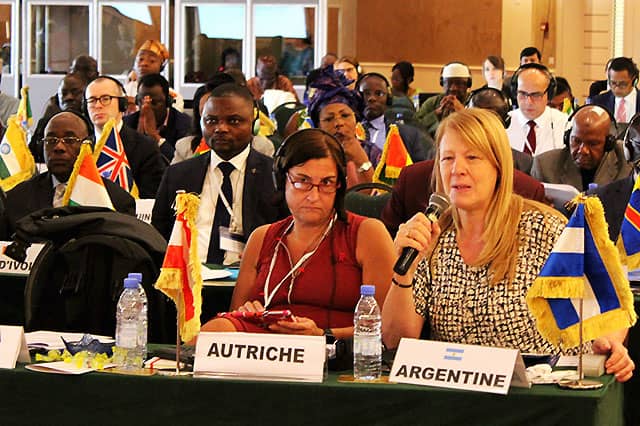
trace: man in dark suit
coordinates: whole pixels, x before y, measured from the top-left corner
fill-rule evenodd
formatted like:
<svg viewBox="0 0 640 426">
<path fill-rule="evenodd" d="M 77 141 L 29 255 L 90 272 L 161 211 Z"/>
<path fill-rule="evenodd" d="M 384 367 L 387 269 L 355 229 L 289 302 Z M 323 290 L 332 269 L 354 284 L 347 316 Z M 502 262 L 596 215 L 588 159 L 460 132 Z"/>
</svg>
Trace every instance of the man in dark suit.
<svg viewBox="0 0 640 426">
<path fill-rule="evenodd" d="M 6 208 L 1 220 L 0 229 L 0 238 L 4 240 L 9 239 L 14 232 L 16 221 L 25 216 L 40 209 L 51 207 L 58 207 L 76 159 L 80 151 L 81 144 L 85 140 L 91 140 L 91 132 L 88 122 L 75 112 L 62 112 L 53 116 L 45 128 L 44 153 L 48 171 L 40 174 L 18 185 L 7 193 Z M 135 215 L 135 201 L 127 192 L 112 182 L 103 178 L 103 182 L 115 209 L 122 213 Z"/>
<path fill-rule="evenodd" d="M 581 191 L 588 189 L 590 183 L 604 185 L 629 175 L 632 166 L 626 161 L 622 144 L 616 140 L 616 135 L 611 133 L 612 124 L 610 115 L 603 107 L 596 105 L 585 105 L 575 112 L 569 135 L 565 134 L 565 147 L 561 149 L 554 149 L 535 156 L 531 175 L 542 182 L 549 183 L 570 185 Z"/>
<path fill-rule="evenodd" d="M 109 76 L 100 76 L 90 83 L 85 90 L 84 98 L 88 117 L 95 127 L 96 141 L 100 138 L 103 128 L 109 119 L 113 118 L 123 143 L 128 162 L 131 168 L 134 180 L 138 188 L 140 198 L 154 198 L 163 173 L 166 166 L 156 142 L 152 139 L 139 133 L 135 130 L 123 125 L 122 118 L 127 106 L 126 94 L 121 83 Z"/>
<path fill-rule="evenodd" d="M 376 73 L 368 73 L 361 76 L 357 84 L 358 91 L 363 95 L 364 105 L 362 125 L 367 130 L 366 139 L 362 144 L 374 168 L 376 167 L 380 159 L 389 130 L 392 123 L 386 119 L 384 114 L 391 102 L 390 86 L 387 79 L 383 75 Z M 430 137 L 422 136 L 416 128 L 399 123 L 398 128 L 402 140 L 413 162 L 418 162 L 432 157 L 433 142 Z"/>
<path fill-rule="evenodd" d="M 123 117 L 124 124 L 139 132 L 152 138 L 158 145 L 162 154 L 168 163 L 173 159 L 176 141 L 181 138 L 191 134 L 191 118 L 186 114 L 179 111 L 172 106 L 173 99 L 169 94 L 169 83 L 161 74 L 148 74 L 139 79 L 138 86 L 138 92 L 135 98 L 138 111 Z"/>
<path fill-rule="evenodd" d="M 630 58 L 624 57 L 613 58 L 609 64 L 607 74 L 610 90 L 602 94 L 593 97 L 592 103 L 607 108 L 615 118 L 617 123 L 628 123 L 634 115 L 640 111 L 640 101 L 638 98 L 638 89 L 636 89 L 639 71 L 636 64 Z"/>
<path fill-rule="evenodd" d="M 233 263 L 237 261 L 244 247 L 243 243 L 254 229 L 261 225 L 274 222 L 288 214 L 282 203 L 274 204 L 274 198 L 276 193 L 272 179 L 273 160 L 251 148 L 253 124 L 256 118 L 252 96 L 246 88 L 232 83 L 217 86 L 212 92 L 204 107 L 201 124 L 204 139 L 213 150 L 207 153 L 170 166 L 165 172 L 157 194 L 152 216 L 152 224 L 168 240 L 176 218 L 172 207 L 178 190 L 200 194 L 200 205 L 196 222 L 198 237 L 200 259 L 209 263 Z"/>
<path fill-rule="evenodd" d="M 395 235 L 400 225 L 408 220 L 418 212 L 424 212 L 428 204 L 429 198 L 433 192 L 432 185 L 433 160 L 427 160 L 403 168 L 398 179 L 393 187 L 392 194 L 380 217 L 391 234 Z M 514 192 L 526 198 L 545 203 L 545 193 L 542 184 L 528 175 L 514 168 Z"/>
</svg>

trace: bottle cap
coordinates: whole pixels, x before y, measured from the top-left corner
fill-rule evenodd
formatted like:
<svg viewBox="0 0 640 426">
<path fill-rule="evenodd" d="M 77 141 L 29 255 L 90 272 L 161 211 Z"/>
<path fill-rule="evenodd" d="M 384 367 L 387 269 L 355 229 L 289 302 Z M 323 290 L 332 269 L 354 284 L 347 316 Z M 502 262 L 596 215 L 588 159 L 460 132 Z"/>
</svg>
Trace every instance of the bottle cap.
<svg viewBox="0 0 640 426">
<path fill-rule="evenodd" d="M 373 296 L 375 293 L 375 286 L 373 285 L 362 285 L 360 291 L 361 295 L 369 296 Z"/>
<path fill-rule="evenodd" d="M 133 272 L 129 273 L 127 278 L 132 278 L 136 279 L 138 283 L 141 283 L 142 281 L 142 273 L 136 272 Z"/>
<path fill-rule="evenodd" d="M 124 289 L 131 288 L 129 289 L 134 288 L 134 289 L 138 287 L 138 283 L 137 279 L 133 278 L 125 278 L 124 281 Z"/>
<path fill-rule="evenodd" d="M 588 184 L 588 189 L 589 191 L 594 190 L 598 188 L 598 184 L 594 182 Z"/>
</svg>

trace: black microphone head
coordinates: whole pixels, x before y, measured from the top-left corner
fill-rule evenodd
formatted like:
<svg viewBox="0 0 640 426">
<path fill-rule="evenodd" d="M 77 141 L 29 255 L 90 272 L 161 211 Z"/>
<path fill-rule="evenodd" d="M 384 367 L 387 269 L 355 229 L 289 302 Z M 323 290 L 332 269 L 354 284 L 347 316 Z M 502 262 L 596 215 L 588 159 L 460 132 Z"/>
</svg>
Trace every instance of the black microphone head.
<svg viewBox="0 0 640 426">
<path fill-rule="evenodd" d="M 427 210 L 433 215 L 434 215 L 436 219 L 440 217 L 443 212 L 450 207 L 450 201 L 448 197 L 444 194 L 436 193 L 432 193 L 429 199 L 429 205 Z"/>
</svg>

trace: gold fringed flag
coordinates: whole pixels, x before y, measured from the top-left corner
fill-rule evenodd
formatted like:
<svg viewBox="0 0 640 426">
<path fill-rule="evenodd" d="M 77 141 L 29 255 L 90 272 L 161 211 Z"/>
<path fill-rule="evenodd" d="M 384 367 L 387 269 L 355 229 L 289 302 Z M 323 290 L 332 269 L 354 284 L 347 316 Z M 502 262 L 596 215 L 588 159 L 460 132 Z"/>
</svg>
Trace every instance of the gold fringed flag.
<svg viewBox="0 0 640 426">
<path fill-rule="evenodd" d="M 29 86 L 22 87 L 20 92 L 21 96 L 20 100 L 16 114 L 17 120 L 19 124 L 23 129 L 27 129 L 33 125 L 33 121 L 29 95 Z"/>
<path fill-rule="evenodd" d="M 78 157 L 75 162 L 73 170 L 69 178 L 63 198 L 62 205 L 81 206 L 92 206 L 108 208 L 114 210 L 113 205 L 92 157 L 92 151 L 90 142 L 86 142 L 82 144 Z"/>
<path fill-rule="evenodd" d="M 159 277 L 154 287 L 163 292 L 176 303 L 180 333 L 183 342 L 189 341 L 196 337 L 200 330 L 201 298 L 202 285 L 201 266 L 198 254 L 196 221 L 200 200 L 196 195 L 181 193 L 176 196 L 176 220 L 172 231 Z"/>
<path fill-rule="evenodd" d="M 133 177 L 133 173 L 126 154 L 122 140 L 116 127 L 114 119 L 109 119 L 107 123 L 104 125 L 102 133 L 98 141 L 93 155 L 99 172 L 104 177 L 119 185 L 125 190 L 131 194 L 134 198 L 138 198 L 138 189 Z"/>
<path fill-rule="evenodd" d="M 258 134 L 259 135 L 267 137 L 272 135 L 277 131 L 276 124 L 263 112 L 259 110 L 259 126 L 260 126 Z"/>
<path fill-rule="evenodd" d="M 562 112 L 563 112 L 569 116 L 573 114 L 574 110 L 572 100 L 569 98 L 565 98 L 563 101 Z"/>
<path fill-rule="evenodd" d="M 0 144 L 0 187 L 5 191 L 9 191 L 18 184 L 32 177 L 35 172 L 35 162 L 31 153 L 27 146 L 26 133 L 17 120 L 16 116 L 10 116 L 8 120 L 8 126 L 6 131 Z"/>
<path fill-rule="evenodd" d="M 389 129 L 381 157 L 374 173 L 373 181 L 393 185 L 399 176 L 401 170 L 406 166 L 414 164 L 405 146 L 398 129 L 397 125 L 391 124 Z"/>
<path fill-rule="evenodd" d="M 579 345 L 579 299 L 583 298 L 583 309 L 582 322 L 584 341 L 592 340 L 617 330 L 628 328 L 636 322 L 636 315 L 633 305 L 633 297 L 616 248 L 609 238 L 602 205 L 598 197 L 587 197 L 579 195 L 574 201 L 578 204 L 573 214 L 554 247 L 550 255 L 527 295 L 527 302 L 530 310 L 537 320 L 537 327 L 542 336 L 551 342 L 565 348 L 571 348 Z"/>
<path fill-rule="evenodd" d="M 360 141 L 365 141 L 367 138 L 366 130 L 362 124 L 361 122 L 357 122 L 355 130 L 355 134 L 356 138 Z"/>
<path fill-rule="evenodd" d="M 626 208 L 623 220 L 621 225 L 619 237 L 617 241 L 617 246 L 620 253 L 623 264 L 626 264 L 629 271 L 633 271 L 640 268 L 640 177 L 635 182 L 630 198 L 629 202 Z"/>
</svg>

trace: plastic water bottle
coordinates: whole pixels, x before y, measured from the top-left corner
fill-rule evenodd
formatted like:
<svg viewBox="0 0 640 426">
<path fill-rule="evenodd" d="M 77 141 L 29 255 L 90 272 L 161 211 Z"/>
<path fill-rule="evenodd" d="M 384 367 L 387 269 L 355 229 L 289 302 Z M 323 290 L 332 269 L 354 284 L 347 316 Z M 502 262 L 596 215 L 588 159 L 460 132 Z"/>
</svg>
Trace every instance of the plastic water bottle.
<svg viewBox="0 0 640 426">
<path fill-rule="evenodd" d="M 144 331 L 141 337 L 143 337 L 143 341 L 142 343 L 144 348 L 143 359 L 146 359 L 147 355 L 147 351 L 146 351 L 148 340 L 148 300 L 146 296 L 146 293 L 142 284 L 142 273 L 136 272 L 132 272 L 128 274 L 128 278 L 133 278 L 137 280 L 138 286 L 138 290 L 141 296 L 144 301 L 144 309 L 140 313 L 140 319 L 144 324 Z"/>
<path fill-rule="evenodd" d="M 114 362 L 121 368 L 126 369 L 136 369 L 141 367 L 146 349 L 146 299 L 138 289 L 138 281 L 134 278 L 125 278 L 124 283 L 124 289 L 120 296 L 117 306 L 116 315 L 117 319 L 116 334 L 116 340 L 117 354 L 114 358 Z"/>
<path fill-rule="evenodd" d="M 356 307 L 354 317 L 354 341 L 353 345 L 354 363 L 354 375 L 355 379 L 364 380 L 375 380 L 379 378 L 381 374 L 381 357 L 382 353 L 381 330 L 381 316 L 379 307 L 374 297 L 375 291 L 375 286 L 371 285 L 361 285 L 361 297 Z"/>
</svg>

